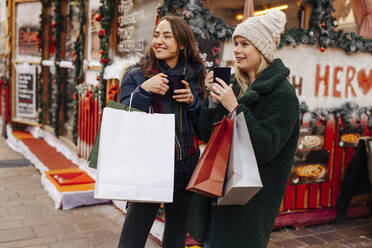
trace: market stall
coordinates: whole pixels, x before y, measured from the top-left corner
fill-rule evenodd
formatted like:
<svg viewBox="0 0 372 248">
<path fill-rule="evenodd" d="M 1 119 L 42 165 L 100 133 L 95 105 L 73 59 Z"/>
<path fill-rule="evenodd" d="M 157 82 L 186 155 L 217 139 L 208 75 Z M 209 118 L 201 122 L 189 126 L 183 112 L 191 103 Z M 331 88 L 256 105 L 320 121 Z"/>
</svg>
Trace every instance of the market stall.
<svg viewBox="0 0 372 248">
<path fill-rule="evenodd" d="M 372 136 L 372 76 L 371 59 L 372 47 L 371 32 L 365 22 L 370 18 L 370 8 L 364 0 L 336 0 L 308 1 L 292 0 L 280 1 L 256 0 L 206 1 L 148 0 L 40 0 L 14 0 L 9 2 L 7 9 L 10 14 L 11 49 L 7 55 L 0 54 L 0 65 L 4 67 L 7 56 L 12 58 L 10 75 L 3 73 L 10 80 L 1 79 L 0 97 L 1 115 L 9 113 L 9 122 L 37 127 L 68 145 L 77 156 L 84 161 L 84 170 L 88 170 L 86 162 L 100 125 L 102 110 L 110 100 L 117 101 L 120 94 L 120 82 L 128 66 L 135 64 L 144 53 L 152 38 L 152 31 L 160 17 L 170 13 L 185 17 L 197 38 L 200 51 L 208 69 L 218 65 L 234 66 L 231 37 L 234 27 L 246 17 L 263 13 L 270 8 L 282 9 L 287 15 L 286 33 L 282 36 L 280 48 L 277 54 L 291 70 L 289 80 L 295 88 L 301 104 L 301 137 L 287 188 L 277 220 L 276 227 L 288 225 L 305 225 L 334 220 L 337 212 L 337 203 L 343 181 L 360 138 Z M 1 12 L 0 44 L 3 48 L 7 38 L 5 14 Z M 161 239 L 162 227 L 162 209 L 152 231 L 153 235 Z M 369 213 L 369 209 L 359 208 L 350 215 L 359 216 Z M 125 211 L 125 202 L 114 202 L 117 207 Z M 7 1 L 1 0 L 3 6 Z M 308 173 L 315 170 L 317 174 Z"/>
</svg>

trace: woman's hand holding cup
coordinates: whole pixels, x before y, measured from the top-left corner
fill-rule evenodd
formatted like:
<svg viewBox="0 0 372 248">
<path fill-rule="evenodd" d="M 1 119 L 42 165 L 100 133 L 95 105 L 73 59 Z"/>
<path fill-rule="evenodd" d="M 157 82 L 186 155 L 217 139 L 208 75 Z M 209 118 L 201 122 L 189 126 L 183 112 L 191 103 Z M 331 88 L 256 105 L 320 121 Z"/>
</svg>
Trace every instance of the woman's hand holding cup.
<svg viewBox="0 0 372 248">
<path fill-rule="evenodd" d="M 213 71 L 209 71 L 207 74 L 206 78 L 205 79 L 204 83 L 206 87 L 207 91 L 211 91 L 213 88 Z"/>
<path fill-rule="evenodd" d="M 168 90 L 169 90 L 169 85 L 168 87 L 169 80 L 167 79 L 167 75 L 163 73 L 160 73 L 156 75 L 147 80 L 141 85 L 143 89 L 144 89 L 149 92 L 156 94 L 163 95 L 165 95 Z"/>
<path fill-rule="evenodd" d="M 190 88 L 188 83 L 184 80 L 181 81 L 185 88 L 186 89 L 178 89 L 174 90 L 174 95 L 172 96 L 176 101 L 181 103 L 192 104 L 194 101 L 194 96 Z"/>
<path fill-rule="evenodd" d="M 234 110 L 238 104 L 237 99 L 232 89 L 232 84 L 229 85 L 225 83 L 226 82 L 219 78 L 215 78 L 218 83 L 213 84 L 211 94 L 212 99 L 217 102 L 220 102 L 225 108 L 227 110 L 230 112 Z"/>
</svg>

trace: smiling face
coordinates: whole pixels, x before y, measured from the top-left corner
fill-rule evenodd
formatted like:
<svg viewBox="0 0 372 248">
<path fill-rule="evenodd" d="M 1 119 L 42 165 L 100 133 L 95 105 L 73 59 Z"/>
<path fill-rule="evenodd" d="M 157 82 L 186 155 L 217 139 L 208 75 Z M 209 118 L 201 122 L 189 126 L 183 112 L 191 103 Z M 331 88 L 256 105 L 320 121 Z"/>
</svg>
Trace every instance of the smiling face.
<svg viewBox="0 0 372 248">
<path fill-rule="evenodd" d="M 242 37 L 238 36 L 234 39 L 234 53 L 236 60 L 236 65 L 240 70 L 245 72 L 247 73 L 252 72 L 256 72 L 256 70 L 261 59 L 261 53 L 246 39 Z"/>
<path fill-rule="evenodd" d="M 162 60 L 167 63 L 170 67 L 174 67 L 177 64 L 179 56 L 179 51 L 183 47 L 179 47 L 177 42 L 172 31 L 170 23 L 166 20 L 162 20 L 156 28 L 153 35 L 152 45 L 152 49 L 154 52 L 157 59 Z"/>
</svg>

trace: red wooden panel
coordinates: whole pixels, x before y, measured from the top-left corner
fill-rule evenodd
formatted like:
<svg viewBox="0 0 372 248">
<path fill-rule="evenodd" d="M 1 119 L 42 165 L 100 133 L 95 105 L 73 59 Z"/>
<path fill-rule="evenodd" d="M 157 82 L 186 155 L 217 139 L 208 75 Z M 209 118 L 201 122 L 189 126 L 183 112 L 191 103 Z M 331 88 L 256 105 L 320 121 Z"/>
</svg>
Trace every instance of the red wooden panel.
<svg viewBox="0 0 372 248">
<path fill-rule="evenodd" d="M 363 135 L 366 136 L 370 136 L 370 131 L 368 127 L 368 115 L 364 113 L 361 116 L 361 122 L 360 124 L 364 126 L 364 130 Z"/>
<path fill-rule="evenodd" d="M 342 123 L 340 116 L 337 121 L 336 137 L 334 159 L 333 173 L 332 186 L 332 190 L 331 207 L 335 206 L 337 201 L 341 180 L 341 173 L 343 161 L 344 152 L 344 148 L 338 146 L 339 138 L 340 126 Z"/>
<path fill-rule="evenodd" d="M 8 123 L 9 123 L 10 119 L 10 88 L 8 84 L 5 88 L 5 122 Z"/>
<path fill-rule="evenodd" d="M 329 151 L 328 172 L 328 178 L 327 182 L 321 183 L 320 188 L 320 203 L 319 203 L 321 207 L 329 207 L 330 205 L 330 197 L 331 185 L 333 169 L 334 159 L 335 136 L 335 132 L 336 126 L 334 115 L 330 114 L 326 123 L 325 138 L 325 142 L 324 149 L 328 150 Z"/>
<path fill-rule="evenodd" d="M 83 128 L 83 156 L 86 160 L 87 156 L 87 133 L 88 127 L 87 129 L 88 124 L 87 103 L 87 98 L 84 94 L 84 99 L 83 122 L 84 123 Z"/>
<path fill-rule="evenodd" d="M 93 138 L 92 140 L 93 144 L 96 136 L 97 130 L 97 119 L 98 115 L 97 108 L 97 104 L 96 97 L 94 97 L 93 100 L 93 121 L 94 119 L 93 124 Z"/>
<path fill-rule="evenodd" d="M 320 193 L 320 183 L 315 183 L 310 185 L 309 195 L 308 208 L 315 208 L 319 207 L 319 200 L 317 200 L 321 197 L 319 195 Z"/>
<path fill-rule="evenodd" d="M 0 116 L 2 116 L 3 122 L 5 120 L 4 116 L 2 114 L 2 101 L 3 95 L 2 88 L 3 88 L 1 84 L 1 81 L 0 84 Z"/>
<path fill-rule="evenodd" d="M 89 98 L 89 108 L 87 112 L 88 117 L 88 121 L 87 134 L 88 135 L 87 140 L 87 152 L 86 156 L 88 159 L 90 152 L 91 142 L 92 136 L 91 138 L 92 128 L 92 122 L 93 118 L 92 113 L 93 113 L 92 104 L 92 100 L 93 99 Z"/>
<path fill-rule="evenodd" d="M 288 182 L 286 190 L 284 197 L 284 203 L 283 210 L 290 210 L 294 209 L 295 205 L 295 194 L 296 186 L 288 184 L 290 183 Z"/>
<path fill-rule="evenodd" d="M 79 94 L 78 97 L 78 127 L 77 144 L 78 156 L 82 157 L 82 151 L 81 153 L 82 148 L 81 145 L 82 127 L 82 95 Z"/>
</svg>

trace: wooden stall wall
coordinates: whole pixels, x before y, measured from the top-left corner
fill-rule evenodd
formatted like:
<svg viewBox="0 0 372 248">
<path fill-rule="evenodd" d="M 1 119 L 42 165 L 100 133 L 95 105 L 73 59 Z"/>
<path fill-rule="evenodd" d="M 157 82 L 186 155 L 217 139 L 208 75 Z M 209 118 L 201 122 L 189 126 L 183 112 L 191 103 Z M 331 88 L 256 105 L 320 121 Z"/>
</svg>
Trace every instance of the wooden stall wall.
<svg viewBox="0 0 372 248">
<path fill-rule="evenodd" d="M 78 135 L 77 152 L 79 156 L 85 159 L 88 159 L 91 150 L 97 133 L 99 129 L 101 121 L 102 115 L 102 110 L 99 103 L 99 98 L 97 93 L 97 89 L 93 86 L 82 85 L 78 95 Z M 107 84 L 106 99 L 106 106 L 109 100 L 115 101 L 119 101 L 119 83 L 117 79 L 110 79 Z"/>
<path fill-rule="evenodd" d="M 303 184 L 293 185 L 289 180 L 280 211 L 282 213 L 312 209 L 336 208 L 336 206 L 342 182 L 350 162 L 355 152 L 355 147 L 357 140 L 350 145 L 342 144 L 342 134 L 360 134 L 360 137 L 365 136 L 370 136 L 372 131 L 371 125 L 367 123 L 371 117 L 371 113 L 367 111 L 363 112 L 358 111 L 358 115 L 352 117 L 350 121 L 346 122 L 339 116 L 332 114 L 328 114 L 320 119 L 316 120 L 313 125 L 310 123 L 311 113 L 305 113 L 301 122 L 301 127 L 308 127 L 311 125 L 325 127 L 324 140 L 324 150 L 329 151 L 328 170 L 328 174 L 327 181 L 319 183 Z"/>
</svg>

